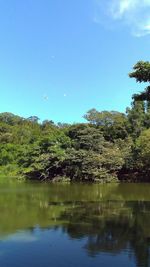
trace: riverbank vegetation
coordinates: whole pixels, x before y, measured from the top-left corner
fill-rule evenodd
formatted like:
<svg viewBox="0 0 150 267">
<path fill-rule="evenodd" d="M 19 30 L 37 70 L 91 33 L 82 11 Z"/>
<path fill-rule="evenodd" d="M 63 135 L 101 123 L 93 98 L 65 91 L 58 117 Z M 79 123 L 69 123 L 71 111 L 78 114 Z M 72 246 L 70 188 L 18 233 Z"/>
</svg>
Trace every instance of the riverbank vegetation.
<svg viewBox="0 0 150 267">
<path fill-rule="evenodd" d="M 51 180 L 91 181 L 108 182 L 121 180 L 140 181 L 150 181 L 150 89 L 149 85 L 143 92 L 133 95 L 131 106 L 126 109 L 126 113 L 122 113 L 115 111 L 98 111 L 94 109 L 89 110 L 84 116 L 86 122 L 71 125 L 62 123 L 55 124 L 50 120 L 46 120 L 40 123 L 38 117 L 32 116 L 26 119 L 7 112 L 0 114 L 0 175 L 7 175 L 23 177 L 44 181 Z M 128 75 L 132 78 L 135 78 L 137 82 L 150 82 L 150 63 L 140 61 L 133 67 L 133 72 Z"/>
</svg>

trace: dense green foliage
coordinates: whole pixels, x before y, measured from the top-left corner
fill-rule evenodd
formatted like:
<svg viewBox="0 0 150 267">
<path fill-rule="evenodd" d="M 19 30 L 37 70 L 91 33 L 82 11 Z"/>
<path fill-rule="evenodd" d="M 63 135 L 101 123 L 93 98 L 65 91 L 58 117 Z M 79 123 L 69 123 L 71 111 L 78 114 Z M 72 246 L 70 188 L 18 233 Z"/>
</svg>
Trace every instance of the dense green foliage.
<svg viewBox="0 0 150 267">
<path fill-rule="evenodd" d="M 0 113 L 0 173 L 3 175 L 8 173 L 13 176 L 17 175 L 34 179 L 44 180 L 58 180 L 67 179 L 65 180 L 96 181 L 103 182 L 116 181 L 122 177 L 126 177 L 126 173 L 130 175 L 131 179 L 148 179 L 150 172 L 150 90 L 148 86 L 144 92 L 133 96 L 133 101 L 130 108 L 127 109 L 125 114 L 115 111 L 98 111 L 94 109 L 89 110 L 84 116 L 88 123 L 84 123 L 69 125 L 60 123 L 56 124 L 52 121 L 45 120 L 41 124 L 38 117 L 34 116 L 26 119 L 9 113 Z M 128 75 L 132 78 L 135 78 L 137 82 L 150 82 L 150 62 L 138 62 L 134 67 L 134 71 Z"/>
</svg>

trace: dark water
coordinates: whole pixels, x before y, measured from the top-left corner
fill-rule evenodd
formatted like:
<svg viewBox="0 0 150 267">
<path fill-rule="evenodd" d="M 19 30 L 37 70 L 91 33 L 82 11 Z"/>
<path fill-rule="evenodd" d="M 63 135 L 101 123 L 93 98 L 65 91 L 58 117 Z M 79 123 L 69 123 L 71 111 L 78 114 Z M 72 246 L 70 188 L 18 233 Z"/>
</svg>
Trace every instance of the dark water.
<svg viewBox="0 0 150 267">
<path fill-rule="evenodd" d="M 72 267 L 86 267 L 113 266 L 130 267 L 134 266 L 145 267 L 150 267 L 150 185 L 146 184 L 86 185 L 77 184 L 71 185 L 50 184 L 52 185 L 4 183 L 0 182 L 0 267 Z"/>
</svg>

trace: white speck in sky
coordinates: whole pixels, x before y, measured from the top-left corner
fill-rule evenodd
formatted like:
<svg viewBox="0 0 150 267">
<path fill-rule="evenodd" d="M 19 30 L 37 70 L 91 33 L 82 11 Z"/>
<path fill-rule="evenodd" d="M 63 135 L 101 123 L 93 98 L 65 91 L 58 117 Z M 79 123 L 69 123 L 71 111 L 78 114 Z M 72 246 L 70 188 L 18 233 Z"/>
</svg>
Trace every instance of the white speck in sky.
<svg viewBox="0 0 150 267">
<path fill-rule="evenodd" d="M 48 99 L 49 99 L 47 95 L 44 95 L 43 98 L 46 102 Z"/>
</svg>

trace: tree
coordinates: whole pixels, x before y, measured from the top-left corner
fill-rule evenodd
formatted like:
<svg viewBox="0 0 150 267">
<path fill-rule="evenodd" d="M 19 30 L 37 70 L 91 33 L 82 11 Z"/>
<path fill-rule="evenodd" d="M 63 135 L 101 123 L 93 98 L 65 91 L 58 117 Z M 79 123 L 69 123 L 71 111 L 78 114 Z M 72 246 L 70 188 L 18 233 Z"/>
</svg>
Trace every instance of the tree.
<svg viewBox="0 0 150 267">
<path fill-rule="evenodd" d="M 138 81 L 139 83 L 144 82 L 150 82 L 150 62 L 146 61 L 140 61 L 136 63 L 133 68 L 133 73 L 132 71 L 129 75 L 130 78 L 135 78 L 137 83 Z M 133 99 L 137 100 L 146 101 L 144 100 L 149 101 L 150 99 L 150 86 L 149 86 L 145 88 L 144 92 L 142 92 L 139 94 L 137 94 L 133 95 Z"/>
<path fill-rule="evenodd" d="M 143 92 L 133 96 L 131 107 L 127 109 L 125 114 L 117 111 L 99 111 L 92 109 L 87 112 L 84 117 L 88 122 L 69 125 L 71 124 L 60 123 L 56 124 L 51 120 L 46 120 L 40 123 L 38 116 L 32 116 L 27 119 L 22 118 L 11 113 L 0 113 L 0 170 L 10 165 L 18 167 L 17 171 L 29 178 L 33 178 L 43 180 L 67 177 L 72 180 L 91 181 L 95 181 L 106 182 L 120 179 L 121 175 L 135 171 L 141 173 L 150 173 L 150 85 Z M 135 78 L 137 82 L 150 82 L 150 63 L 141 61 L 133 67 L 133 71 L 129 75 L 131 78 Z"/>
<path fill-rule="evenodd" d="M 72 181 L 73 180 L 90 181 L 109 182 L 114 180 L 117 181 L 117 177 L 115 174 L 115 167 L 114 163 L 116 159 L 114 159 L 114 154 L 111 159 L 109 153 L 104 155 L 108 158 L 103 157 L 103 154 L 99 154 L 94 152 L 95 151 L 89 151 L 81 149 L 80 150 L 70 149 L 71 150 L 67 150 L 66 157 L 64 164 L 66 166 L 65 170 L 66 176 L 70 177 Z M 105 165 L 107 161 L 108 167 L 107 169 Z"/>
<path fill-rule="evenodd" d="M 144 129 L 145 121 L 145 103 L 143 101 L 137 100 L 139 101 L 135 100 L 132 103 L 131 108 L 127 108 L 126 112 L 127 114 L 128 122 L 128 126 L 127 128 L 129 133 L 134 139 L 138 137 L 143 129 Z"/>
<path fill-rule="evenodd" d="M 136 145 L 137 157 L 136 155 L 137 161 L 137 168 L 143 170 L 141 171 L 150 172 L 150 129 L 146 129 L 148 130 L 144 130 L 136 141 Z"/>
<path fill-rule="evenodd" d="M 0 113 L 0 122 L 6 123 L 8 125 L 13 126 L 20 123 L 23 119 L 23 118 L 8 112 L 3 112 L 5 113 Z"/>
<path fill-rule="evenodd" d="M 29 116 L 31 117 L 27 118 L 28 121 L 38 123 L 38 122 L 40 119 L 36 116 Z"/>
<path fill-rule="evenodd" d="M 127 129 L 127 118 L 125 114 L 115 111 L 102 111 L 100 112 L 95 109 L 90 109 L 84 116 L 84 117 L 89 123 L 98 127 L 100 127 L 100 128 L 103 133 L 104 138 L 109 141 L 114 141 L 114 140 L 119 138 L 124 139 L 128 136 Z"/>
<path fill-rule="evenodd" d="M 76 150 L 80 149 L 91 150 L 99 152 L 101 152 L 103 143 L 105 142 L 104 138 L 102 134 L 101 130 L 89 125 L 85 124 L 78 124 L 71 126 L 68 130 L 68 135 L 72 140 L 73 146 Z"/>
<path fill-rule="evenodd" d="M 143 129 L 145 128 L 149 128 L 150 126 L 150 86 L 147 86 L 144 91 L 138 94 L 134 94 L 133 96 L 132 109 L 127 109 L 128 118 L 129 122 L 130 133 L 133 132 L 134 137 L 138 137 Z M 129 77 L 131 78 L 135 78 L 137 83 L 138 81 L 139 83 L 146 82 L 150 82 L 150 62 L 146 61 L 140 61 L 135 64 L 133 68 L 133 72 L 129 73 Z"/>
<path fill-rule="evenodd" d="M 138 61 L 134 66 L 133 68 L 133 72 L 129 73 L 129 77 L 131 78 L 135 78 L 137 82 L 150 82 L 150 62 L 146 61 Z"/>
</svg>

